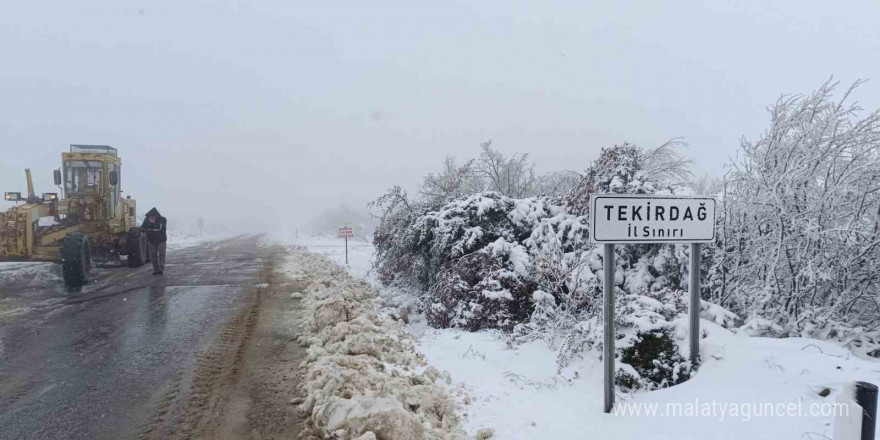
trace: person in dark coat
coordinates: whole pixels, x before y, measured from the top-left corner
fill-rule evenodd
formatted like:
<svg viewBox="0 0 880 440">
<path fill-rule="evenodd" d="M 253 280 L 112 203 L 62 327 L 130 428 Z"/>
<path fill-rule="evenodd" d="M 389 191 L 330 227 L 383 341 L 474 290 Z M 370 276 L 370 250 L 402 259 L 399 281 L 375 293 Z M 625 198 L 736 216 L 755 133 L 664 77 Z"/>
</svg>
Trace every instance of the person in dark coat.
<svg viewBox="0 0 880 440">
<path fill-rule="evenodd" d="M 154 207 L 147 214 L 141 228 L 147 232 L 148 253 L 154 269 L 153 275 L 162 275 L 164 271 L 167 240 L 167 219 L 160 214 L 158 210 Z"/>
</svg>

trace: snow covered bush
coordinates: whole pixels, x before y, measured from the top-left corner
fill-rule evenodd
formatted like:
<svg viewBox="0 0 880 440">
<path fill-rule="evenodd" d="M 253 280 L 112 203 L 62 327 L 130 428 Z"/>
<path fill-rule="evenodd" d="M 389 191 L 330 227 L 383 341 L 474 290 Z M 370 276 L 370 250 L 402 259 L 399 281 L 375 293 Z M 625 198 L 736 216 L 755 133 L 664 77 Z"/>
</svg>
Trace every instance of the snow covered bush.
<svg viewBox="0 0 880 440">
<path fill-rule="evenodd" d="M 690 162 L 679 154 L 678 149 L 686 145 L 678 140 L 672 140 L 654 149 L 646 150 L 629 143 L 602 149 L 599 157 L 590 167 L 577 185 L 566 197 L 566 204 L 571 212 L 583 215 L 589 212 L 589 195 L 593 193 L 638 194 L 673 193 L 677 185 L 691 175 L 688 169 Z"/>
<path fill-rule="evenodd" d="M 581 255 L 590 248 L 586 240 L 586 226 L 582 219 L 568 214 L 563 207 L 552 204 L 548 198 L 511 199 L 496 192 L 486 192 L 453 201 L 438 209 L 417 214 L 413 212 L 390 212 L 380 226 L 374 239 L 377 250 L 375 266 L 381 280 L 387 283 L 404 283 L 424 292 L 423 306 L 430 323 L 435 326 L 470 329 L 497 328 L 508 330 L 529 317 L 533 308 L 532 293 L 540 287 L 558 300 L 563 295 L 579 289 L 582 285 L 583 263 Z"/>
<path fill-rule="evenodd" d="M 530 298 L 535 288 L 534 283 L 504 268 L 497 260 L 487 253 L 477 252 L 463 257 L 441 271 L 436 282 L 426 297 L 424 309 L 429 325 L 439 328 L 454 327 L 474 331 L 486 328 L 496 328 L 508 330 L 516 323 L 524 321 L 528 317 L 531 310 Z"/>
<path fill-rule="evenodd" d="M 675 332 L 683 323 L 687 313 L 689 295 L 686 291 L 665 289 L 659 290 L 624 294 L 617 299 L 615 322 L 620 338 L 616 344 L 620 361 L 620 365 L 615 378 L 616 383 L 626 389 L 651 389 L 662 388 L 683 382 L 690 377 L 693 366 L 682 351 L 686 331 Z"/>
<path fill-rule="evenodd" d="M 683 382 L 690 378 L 691 370 L 691 365 L 676 349 L 671 333 L 668 329 L 637 333 L 631 345 L 622 349 L 620 356 L 623 368 L 618 369 L 615 379 L 616 384 L 627 390 L 662 388 Z"/>
<path fill-rule="evenodd" d="M 484 192 L 452 199 L 441 206 L 410 201 L 399 188 L 392 189 L 375 204 L 383 208 L 383 217 L 374 239 L 376 247 L 375 269 L 383 283 L 404 285 L 421 293 L 421 310 L 430 325 L 443 328 L 452 327 L 473 331 L 492 328 L 507 331 L 510 346 L 539 338 L 557 350 L 560 369 L 589 350 L 601 353 L 602 249 L 588 242 L 588 193 L 603 192 L 650 194 L 661 193 L 672 194 L 685 189 L 671 183 L 687 175 L 686 162 L 676 153 L 674 141 L 655 149 L 647 151 L 629 144 L 606 149 L 565 199 L 550 197 L 511 198 L 497 192 Z M 685 362 L 679 348 L 680 335 L 672 330 L 686 306 L 688 247 L 678 245 L 634 245 L 616 247 L 619 349 L 658 355 L 657 373 L 631 366 L 630 385 L 648 389 L 675 384 L 689 377 L 691 365 Z M 447 176 L 436 182 L 447 182 L 443 188 L 460 188 L 461 169 L 449 165 Z M 638 347 L 666 334 L 675 334 L 666 344 L 652 345 L 664 349 L 662 354 Z M 737 317 L 725 311 L 714 309 L 724 325 L 731 325 Z"/>
<path fill-rule="evenodd" d="M 639 389 L 650 390 L 678 384 L 690 378 L 694 367 L 687 358 L 688 354 L 684 350 L 687 334 L 687 319 L 689 296 L 687 291 L 664 288 L 653 290 L 640 289 L 630 292 L 618 284 L 615 311 L 616 344 L 618 363 L 617 384 L 626 389 Z M 549 321 L 557 326 L 555 338 L 549 341 L 557 349 L 557 362 L 560 369 L 566 366 L 574 359 L 591 350 L 601 354 L 603 343 L 603 319 L 601 315 L 601 300 L 598 296 L 593 303 L 596 307 L 578 314 L 562 311 L 561 306 L 544 313 L 555 318 Z M 710 321 L 727 328 L 734 328 L 742 322 L 735 314 L 715 304 L 702 300 L 700 315 L 702 319 Z M 534 325 L 534 319 L 513 331 L 514 337 L 523 337 L 518 333 L 523 327 Z M 526 336 L 535 334 L 527 331 Z"/>
<path fill-rule="evenodd" d="M 858 83 L 847 89 L 839 100 L 834 97 L 835 83 L 828 82 L 810 96 L 782 96 L 770 110 L 771 122 L 768 131 L 755 141 L 743 140 L 741 158 L 735 162 L 727 180 L 722 212 L 721 243 L 712 274 L 718 280 L 714 299 L 748 319 L 750 329 L 759 333 L 775 335 L 800 335 L 847 342 L 852 346 L 876 347 L 880 339 L 880 206 L 880 110 L 860 117 L 860 108 L 849 100 Z"/>
<path fill-rule="evenodd" d="M 414 266 L 419 262 L 418 254 L 423 251 L 418 245 L 420 240 L 412 226 L 416 219 L 428 209 L 423 204 L 411 201 L 406 192 L 398 186 L 394 186 L 376 200 L 371 203 L 371 207 L 381 212 L 379 224 L 373 235 L 373 243 L 376 249 L 372 262 L 379 280 L 385 284 L 393 284 L 398 283 L 411 284 L 417 273 L 423 273 Z"/>
<path fill-rule="evenodd" d="M 568 213 L 566 209 L 546 197 L 513 199 L 494 192 L 481 193 L 459 199 L 433 210 L 422 204 L 409 200 L 399 188 L 394 188 L 373 205 L 382 208 L 383 216 L 374 238 L 376 249 L 374 267 L 381 281 L 390 285 L 402 285 L 409 289 L 421 292 L 421 311 L 434 327 L 453 327 L 475 330 L 490 328 L 510 330 L 517 325 L 527 323 L 519 333 L 528 333 L 533 337 L 558 321 L 557 316 L 593 309 L 590 304 L 600 288 L 594 271 L 602 265 L 588 241 L 586 218 Z M 540 321 L 535 314 L 552 309 L 555 316 Z M 587 267 L 591 257 L 594 269 Z"/>
<path fill-rule="evenodd" d="M 693 367 L 682 352 L 683 333 L 677 327 L 687 312 L 687 282 L 689 254 L 686 246 L 648 244 L 617 246 L 615 286 L 617 290 L 616 323 L 618 334 L 618 354 L 622 370 L 618 376 L 618 383 L 627 388 L 651 389 L 673 385 L 689 378 Z M 557 350 L 557 359 L 560 369 L 589 350 L 602 351 L 602 288 L 600 278 L 603 264 L 600 248 L 588 245 L 584 236 L 578 263 L 570 266 L 578 268 L 580 284 L 573 296 L 560 291 L 555 294 L 556 303 L 535 299 L 536 305 L 530 320 L 516 326 L 510 338 L 512 344 L 540 337 Z M 653 150 L 646 151 L 629 144 L 603 149 L 599 158 L 587 171 L 576 188 L 567 198 L 567 211 L 589 215 L 589 193 L 673 194 L 688 190 L 673 183 L 688 176 L 687 161 L 676 154 L 674 141 Z M 731 327 L 739 322 L 736 315 L 714 304 L 703 302 L 703 319 L 711 319 L 721 325 Z"/>
</svg>

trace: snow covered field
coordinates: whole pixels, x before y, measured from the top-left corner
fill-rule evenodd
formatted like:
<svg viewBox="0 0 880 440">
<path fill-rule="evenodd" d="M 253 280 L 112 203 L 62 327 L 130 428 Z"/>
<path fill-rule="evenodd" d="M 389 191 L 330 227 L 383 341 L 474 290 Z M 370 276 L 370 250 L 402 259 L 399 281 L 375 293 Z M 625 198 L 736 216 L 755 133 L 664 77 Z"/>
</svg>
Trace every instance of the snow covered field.
<svg viewBox="0 0 880 440">
<path fill-rule="evenodd" d="M 291 245 L 305 246 L 310 252 L 327 256 L 331 260 L 345 266 L 345 239 L 329 236 L 308 236 L 302 235 L 298 238 L 288 233 L 269 235 L 268 240 Z M 370 261 L 374 248 L 372 244 L 355 238 L 348 240 L 349 270 L 355 277 L 369 279 L 369 274 L 371 267 Z"/>
<path fill-rule="evenodd" d="M 694 378 L 680 385 L 657 391 L 617 395 L 616 413 L 602 413 L 602 364 L 596 353 L 588 352 L 587 357 L 558 372 L 555 353 L 542 341 L 531 342 L 514 349 L 508 348 L 500 332 L 492 331 L 474 333 L 426 328 L 424 322 L 415 317 L 406 328 L 416 336 L 416 350 L 424 355 L 428 364 L 451 375 L 463 416 L 463 428 L 473 437 L 480 429 L 492 429 L 497 440 L 580 439 L 833 439 L 834 405 L 840 392 L 853 381 L 880 383 L 880 362 L 872 359 L 862 359 L 836 344 L 803 338 L 771 339 L 737 334 L 704 320 L 701 325 L 707 336 L 701 342 L 704 364 Z M 372 248 L 368 243 L 350 243 L 350 272 L 357 277 L 366 277 Z M 287 242 L 305 246 L 338 262 L 342 262 L 341 245 L 336 239 L 318 238 Z M 380 293 L 387 298 L 398 296 L 393 302 L 400 302 L 400 292 L 386 289 Z"/>
<path fill-rule="evenodd" d="M 801 338 L 781 339 L 755 338 L 737 335 L 704 320 L 708 335 L 701 345 L 706 361 L 694 378 L 680 385 L 658 391 L 617 396 L 617 414 L 603 414 L 602 409 L 602 363 L 596 356 L 578 362 L 558 373 L 554 353 L 540 340 L 509 351 L 496 332 L 471 333 L 446 330 L 428 330 L 417 346 L 432 366 L 450 373 L 454 381 L 466 388 L 472 401 L 466 408 L 465 428 L 470 434 L 481 428 L 492 427 L 499 439 L 521 440 L 558 439 L 816 439 L 833 438 L 833 417 L 820 413 L 832 411 L 837 393 L 851 381 L 880 382 L 880 363 L 856 358 L 835 344 Z M 832 391 L 828 397 L 821 397 L 818 393 L 828 386 Z M 697 410 L 689 416 L 688 407 Z M 628 411 L 643 411 L 637 415 Z M 655 409 L 656 415 L 646 415 Z"/>
</svg>

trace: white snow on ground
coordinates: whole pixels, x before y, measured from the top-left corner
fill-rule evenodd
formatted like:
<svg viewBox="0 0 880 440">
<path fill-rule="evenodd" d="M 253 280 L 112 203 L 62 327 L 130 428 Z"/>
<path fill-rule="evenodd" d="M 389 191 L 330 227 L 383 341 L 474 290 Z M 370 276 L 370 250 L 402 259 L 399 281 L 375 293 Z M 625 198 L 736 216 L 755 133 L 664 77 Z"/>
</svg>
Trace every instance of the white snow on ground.
<svg viewBox="0 0 880 440">
<path fill-rule="evenodd" d="M 345 265 L 345 239 L 329 236 L 306 236 L 302 234 L 298 238 L 293 234 L 285 233 L 271 235 L 268 240 L 307 248 L 309 252 L 320 254 L 341 265 Z M 369 279 L 371 264 L 371 259 L 374 249 L 372 244 L 359 239 L 352 238 L 348 240 L 349 262 L 348 266 L 350 273 L 359 278 Z"/>
<path fill-rule="evenodd" d="M 423 358 L 414 352 L 412 339 L 397 322 L 379 316 L 375 302 L 376 293 L 367 283 L 352 278 L 343 267 L 320 255 L 307 253 L 302 247 L 294 247 L 284 270 L 291 278 L 308 282 L 308 287 L 302 302 L 300 343 L 307 348 L 307 359 L 300 365 L 304 376 L 299 409 L 305 413 L 310 431 L 319 437 L 343 440 L 418 440 L 422 439 L 453 440 L 466 438 L 460 430 L 455 400 L 449 392 L 450 377 L 425 364 Z"/>
<path fill-rule="evenodd" d="M 0 279 L 2 279 L 4 284 L 16 285 L 23 287 L 32 284 L 39 284 L 61 280 L 60 268 L 57 264 L 48 262 L 2 262 L 0 265 Z M 27 283 L 22 286 L 21 283 Z"/>
<path fill-rule="evenodd" d="M 542 340 L 508 349 L 500 333 L 429 329 L 415 316 L 406 329 L 416 337 L 416 348 L 430 365 L 451 375 L 463 413 L 462 426 L 471 437 L 486 427 L 495 431 L 493 439 L 512 440 L 572 439 L 833 439 L 834 415 L 813 415 L 810 411 L 831 412 L 839 393 L 852 381 L 865 381 L 880 384 L 880 362 L 872 359 L 862 359 L 836 344 L 804 338 L 772 339 L 733 333 L 705 320 L 700 323 L 707 336 L 700 342 L 704 363 L 694 378 L 680 385 L 658 391 L 617 395 L 617 411 L 641 409 L 642 414 L 603 414 L 602 364 L 596 353 L 588 352 L 585 358 L 558 372 L 555 353 Z M 413 298 L 405 292 L 385 288 L 379 294 L 387 307 L 383 312 L 402 317 L 394 308 L 406 309 Z M 350 272 L 363 278 L 369 268 L 370 246 L 363 243 L 363 248 L 350 254 Z M 311 239 L 311 248 L 337 261 L 333 239 Z M 825 398 L 818 394 L 828 386 L 832 393 Z M 654 408 L 656 415 L 646 414 Z"/>
<path fill-rule="evenodd" d="M 555 353 L 539 340 L 509 351 L 496 332 L 471 333 L 446 330 L 428 330 L 416 346 L 430 364 L 451 374 L 455 382 L 467 389 L 471 400 L 463 425 L 469 433 L 488 426 L 495 429 L 497 438 L 515 440 L 570 439 L 821 439 L 833 437 L 833 416 L 810 415 L 811 409 L 830 411 L 836 399 L 836 394 L 849 382 L 859 380 L 880 383 L 880 362 L 856 358 L 846 350 L 834 344 L 802 338 L 780 339 L 756 338 L 734 334 L 714 324 L 702 321 L 708 335 L 701 346 L 706 361 L 694 378 L 684 384 L 658 391 L 618 396 L 618 410 L 629 409 L 624 405 L 642 404 L 642 415 L 602 413 L 602 362 L 593 356 L 557 373 Z M 699 412 L 694 416 L 669 415 L 678 408 L 673 404 L 681 404 L 679 414 L 683 414 L 688 404 Z M 714 401 L 718 403 L 714 413 L 698 414 Z M 657 404 L 656 416 L 645 415 L 649 404 Z M 768 415 L 767 405 L 782 409 L 781 414 Z M 834 391 L 824 399 L 818 393 L 827 386 Z M 797 407 L 795 415 L 789 415 L 789 404 Z M 732 414 L 734 404 L 739 414 Z"/>
<path fill-rule="evenodd" d="M 38 262 L 1 262 L 0 267 L 0 282 L 4 287 L 13 291 L 12 295 L 0 295 L 0 323 L 5 318 L 23 313 L 29 310 L 31 304 L 24 297 L 33 292 L 37 292 L 43 287 L 63 284 L 60 266 L 54 263 Z M 2 352 L 2 341 L 0 341 L 0 352 Z"/>
</svg>

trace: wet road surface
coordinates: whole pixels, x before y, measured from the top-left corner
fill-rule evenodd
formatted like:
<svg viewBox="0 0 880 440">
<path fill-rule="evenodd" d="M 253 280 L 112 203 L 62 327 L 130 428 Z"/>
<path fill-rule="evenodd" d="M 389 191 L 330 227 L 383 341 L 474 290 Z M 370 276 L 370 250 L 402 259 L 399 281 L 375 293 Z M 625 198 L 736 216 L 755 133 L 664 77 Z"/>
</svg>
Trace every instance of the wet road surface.
<svg viewBox="0 0 880 440">
<path fill-rule="evenodd" d="M 239 344 L 244 326 L 253 325 L 255 289 L 267 255 L 258 245 L 259 236 L 247 236 L 169 252 L 165 276 L 152 276 L 149 264 L 137 269 L 121 268 L 93 268 L 93 282 L 76 292 L 64 288 L 55 265 L 0 265 L 0 439 L 123 439 L 156 436 L 149 431 L 173 408 L 166 408 L 180 391 L 194 388 L 224 371 L 223 345 Z M 198 405 L 209 404 L 189 397 L 187 402 Z M 192 426 L 179 426 L 170 428 L 184 431 Z"/>
</svg>

